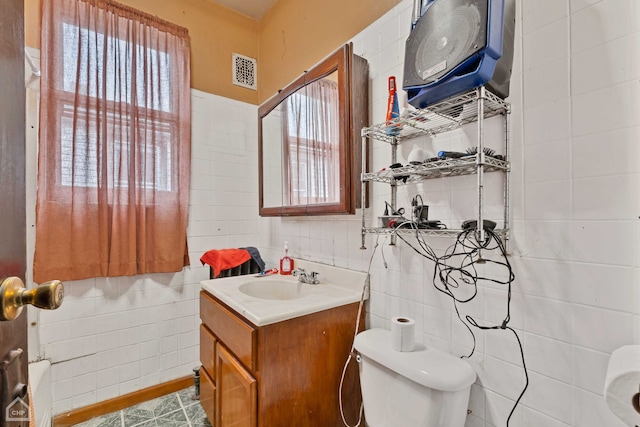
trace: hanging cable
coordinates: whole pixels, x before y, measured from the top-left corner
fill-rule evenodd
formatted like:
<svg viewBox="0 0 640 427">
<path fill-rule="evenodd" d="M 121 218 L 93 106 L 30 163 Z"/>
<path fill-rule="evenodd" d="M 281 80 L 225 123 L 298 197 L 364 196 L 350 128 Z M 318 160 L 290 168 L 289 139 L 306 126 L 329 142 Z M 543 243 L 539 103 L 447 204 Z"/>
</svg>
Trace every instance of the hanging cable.
<svg viewBox="0 0 640 427">
<path fill-rule="evenodd" d="M 478 241 L 476 229 L 464 230 L 458 234 L 454 243 L 440 256 L 427 244 L 417 225 L 417 221 L 405 221 L 394 231 L 395 235 L 417 253 L 435 263 L 434 273 L 432 278 L 434 287 L 440 292 L 451 298 L 457 317 L 469 332 L 473 342 L 471 351 L 462 358 L 469 358 L 474 354 L 476 347 L 476 338 L 472 328 L 483 330 L 509 330 L 515 337 L 519 348 L 525 379 L 525 384 L 506 420 L 506 426 L 508 427 L 512 416 L 528 387 L 529 379 L 522 343 L 517 332 L 508 325 L 511 319 L 511 310 L 512 282 L 516 279 L 507 256 L 506 248 L 500 237 L 493 230 L 485 229 L 486 239 L 482 242 Z M 499 325 L 481 325 L 472 317 L 467 315 L 463 318 L 459 309 L 459 304 L 470 303 L 478 294 L 478 284 L 482 281 L 507 286 L 506 314 Z M 476 265 L 489 264 L 502 268 L 506 273 L 506 277 L 502 279 L 480 275 Z M 497 252 L 499 260 L 481 257 L 481 251 L 492 253 Z M 412 244 L 404 235 L 409 235 L 416 241 L 417 245 Z M 410 229 L 414 230 L 412 234 L 399 231 Z M 415 205 L 419 200 L 415 199 Z"/>
<path fill-rule="evenodd" d="M 379 235 L 377 235 L 375 244 L 369 261 L 365 281 L 361 295 L 356 321 L 354 334 L 350 351 L 342 371 L 339 387 L 339 405 L 340 413 L 343 424 L 347 427 L 357 427 L 361 426 L 364 409 L 363 403 L 361 402 L 357 424 L 350 426 L 346 421 L 343 408 L 342 391 L 344 380 L 348 366 L 355 354 L 355 339 L 359 331 L 360 325 L 360 321 L 365 300 L 370 291 L 370 275 L 373 258 L 379 245 Z M 384 264 L 385 268 L 387 268 L 386 261 L 385 259 Z M 384 261 L 384 253 L 381 251 Z"/>
</svg>

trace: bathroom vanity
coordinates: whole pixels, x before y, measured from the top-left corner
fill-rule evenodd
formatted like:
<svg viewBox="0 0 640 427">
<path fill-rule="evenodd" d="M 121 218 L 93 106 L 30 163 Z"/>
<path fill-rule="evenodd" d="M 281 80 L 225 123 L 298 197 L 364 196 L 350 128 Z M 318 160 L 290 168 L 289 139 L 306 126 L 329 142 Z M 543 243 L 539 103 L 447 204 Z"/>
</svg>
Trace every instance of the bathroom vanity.
<svg viewBox="0 0 640 427">
<path fill-rule="evenodd" d="M 202 366 L 200 377 L 201 403 L 213 427 L 268 427 L 294 425 L 326 427 L 343 425 L 340 416 L 338 393 L 343 368 L 352 346 L 363 280 L 360 284 L 360 291 L 327 284 L 313 285 L 296 283 L 295 278 L 278 276 L 255 279 L 252 275 L 203 281 L 200 297 L 200 355 Z M 356 362 L 352 362 L 347 371 L 342 391 L 345 415 L 348 421 L 356 421 L 360 405 L 360 396 Z"/>
</svg>

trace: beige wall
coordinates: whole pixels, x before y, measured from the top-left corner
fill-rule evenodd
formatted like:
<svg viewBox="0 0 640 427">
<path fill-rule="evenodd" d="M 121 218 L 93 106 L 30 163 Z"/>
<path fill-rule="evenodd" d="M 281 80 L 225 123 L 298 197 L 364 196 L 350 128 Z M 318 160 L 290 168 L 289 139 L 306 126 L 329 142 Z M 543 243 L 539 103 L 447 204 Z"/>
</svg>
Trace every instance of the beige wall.
<svg viewBox="0 0 640 427">
<path fill-rule="evenodd" d="M 324 58 L 395 6 L 401 0 L 326 0 L 320 1 L 298 0 L 279 0 L 260 22 L 260 32 L 259 43 L 260 47 L 259 76 L 258 82 L 260 103 L 265 101 L 283 87 Z"/>
<path fill-rule="evenodd" d="M 233 99 L 254 104 L 258 104 L 258 95 L 256 91 L 238 86 L 232 84 L 231 54 L 235 52 L 253 58 L 258 58 L 259 23 L 255 20 L 234 12 L 209 0 L 118 0 L 119 2 L 187 28 L 191 39 L 191 86 L 196 89 Z M 25 0 L 25 30 L 26 46 L 40 48 L 40 0 Z"/>
<path fill-rule="evenodd" d="M 397 4 L 401 0 L 327 0 L 314 2 L 307 0 L 279 0 L 260 22 L 232 11 L 209 0 L 118 0 L 122 3 L 188 28 L 191 39 L 191 55 L 192 87 L 210 93 L 253 104 L 261 103 L 340 46 Z M 258 92 L 232 84 L 231 57 L 232 52 L 258 59 Z M 40 48 L 40 0 L 25 0 L 25 28 L 26 46 Z"/>
</svg>

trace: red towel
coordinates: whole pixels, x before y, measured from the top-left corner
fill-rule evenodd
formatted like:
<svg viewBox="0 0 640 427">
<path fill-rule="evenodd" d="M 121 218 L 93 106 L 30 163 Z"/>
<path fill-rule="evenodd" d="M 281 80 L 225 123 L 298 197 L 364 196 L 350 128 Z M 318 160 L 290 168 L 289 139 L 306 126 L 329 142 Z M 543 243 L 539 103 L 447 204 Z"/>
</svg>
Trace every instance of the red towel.
<svg viewBox="0 0 640 427">
<path fill-rule="evenodd" d="M 213 249 L 204 253 L 200 259 L 201 263 L 210 265 L 214 271 L 214 277 L 217 277 L 224 270 L 238 266 L 251 259 L 250 253 L 245 249 L 225 249 L 217 250 Z"/>
</svg>

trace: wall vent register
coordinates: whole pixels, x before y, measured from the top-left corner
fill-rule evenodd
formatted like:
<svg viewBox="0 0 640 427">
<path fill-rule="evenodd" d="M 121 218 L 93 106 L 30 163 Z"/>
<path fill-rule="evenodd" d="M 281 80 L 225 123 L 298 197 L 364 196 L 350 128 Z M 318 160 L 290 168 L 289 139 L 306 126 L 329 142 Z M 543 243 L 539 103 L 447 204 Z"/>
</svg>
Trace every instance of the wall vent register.
<svg viewBox="0 0 640 427">
<path fill-rule="evenodd" d="M 245 56 L 236 53 L 232 53 L 232 68 L 233 84 L 247 88 L 257 90 L 257 63 L 256 59 Z"/>
</svg>

